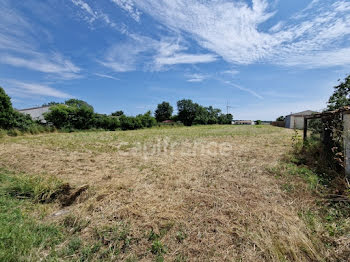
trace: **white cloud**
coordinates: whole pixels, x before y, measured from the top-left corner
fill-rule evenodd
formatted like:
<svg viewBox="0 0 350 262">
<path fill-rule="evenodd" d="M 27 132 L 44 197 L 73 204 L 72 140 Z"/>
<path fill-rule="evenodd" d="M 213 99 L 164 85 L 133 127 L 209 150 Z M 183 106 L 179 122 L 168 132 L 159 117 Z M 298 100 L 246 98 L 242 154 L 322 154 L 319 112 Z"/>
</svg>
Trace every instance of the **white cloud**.
<svg viewBox="0 0 350 262">
<path fill-rule="evenodd" d="M 239 74 L 239 71 L 234 69 L 230 69 L 232 70 L 226 70 L 221 73 L 224 74 L 225 74 L 233 76 Z"/>
<path fill-rule="evenodd" d="M 81 70 L 80 68 L 76 66 L 69 60 L 64 58 L 60 55 L 56 53 L 50 56 L 39 54 L 32 56 L 26 59 L 25 56 L 6 55 L 0 56 L 0 63 L 10 65 L 16 67 L 21 67 L 40 72 L 54 74 L 62 78 L 67 79 L 72 79 L 80 77 L 78 74 Z"/>
<path fill-rule="evenodd" d="M 125 32 L 126 30 L 124 25 L 121 25 L 119 29 L 117 25 L 117 24 L 110 19 L 110 17 L 105 13 L 100 10 L 95 10 L 87 3 L 83 0 L 71 0 L 74 5 L 80 8 L 83 12 L 83 19 L 92 25 L 95 21 L 99 20 L 101 21 L 112 28 L 116 29 L 122 32 Z"/>
<path fill-rule="evenodd" d="M 222 80 L 220 81 L 227 85 L 231 87 L 232 88 L 238 89 L 242 91 L 246 92 L 259 99 L 264 99 L 263 97 L 253 90 L 248 88 L 243 87 L 239 85 L 226 80 Z"/>
<path fill-rule="evenodd" d="M 185 76 L 189 79 L 186 80 L 189 82 L 201 82 L 208 78 L 209 77 L 208 75 L 198 74 L 190 74 Z"/>
<path fill-rule="evenodd" d="M 218 58 L 212 54 L 192 54 L 186 52 L 187 48 L 181 45 L 178 39 L 166 39 L 158 41 L 151 38 L 133 34 L 130 36 L 129 40 L 122 44 L 118 43 L 109 48 L 106 53 L 104 59 L 99 61 L 100 64 L 117 72 L 124 72 L 133 71 L 139 68 L 142 63 L 146 60 L 151 62 L 147 64 L 146 70 L 153 70 L 157 71 L 162 70 L 167 66 L 170 66 L 180 64 L 188 64 L 207 63 L 215 61 Z"/>
<path fill-rule="evenodd" d="M 214 55 L 210 54 L 200 54 L 198 55 L 194 54 L 176 53 L 178 54 L 174 54 L 171 56 L 163 57 L 165 56 L 156 57 L 155 62 L 156 66 L 158 67 L 162 67 L 166 65 L 185 64 L 207 63 L 213 62 L 217 59 Z"/>
<path fill-rule="evenodd" d="M 136 8 L 135 8 L 134 4 L 132 0 L 110 0 L 114 3 L 127 12 L 128 12 L 133 19 L 138 22 L 140 21 L 141 12 Z"/>
<path fill-rule="evenodd" d="M 237 64 L 250 64 L 260 62 L 268 62 L 274 64 L 280 64 L 288 66 L 307 66 L 312 65 L 318 67 L 344 65 L 350 65 L 350 56 L 340 57 L 340 53 L 349 47 L 350 29 L 350 5 L 348 1 L 334 0 L 314 1 L 303 10 L 289 20 L 277 22 L 270 30 L 264 31 L 260 29 L 261 25 L 274 15 L 267 0 L 252 0 L 252 6 L 240 1 L 233 2 L 228 0 L 212 1 L 182 0 L 138 0 L 133 3 L 142 11 L 150 15 L 162 24 L 175 32 L 179 32 L 194 39 L 198 44 L 222 57 L 226 61 Z M 331 56 L 327 64 L 316 56 L 326 54 Z M 293 63 L 288 62 L 293 59 Z"/>
<path fill-rule="evenodd" d="M 40 48 L 37 43 L 41 42 L 44 35 L 47 37 L 47 32 L 40 27 L 30 23 L 30 21 L 26 20 L 23 15 L 15 11 L 7 1 L 2 1 L 0 11 L 0 63 L 12 66 L 26 68 L 32 70 L 50 74 L 65 79 L 70 79 L 79 77 L 80 68 L 75 65 L 68 59 L 56 52 L 47 53 L 38 51 Z"/>
<path fill-rule="evenodd" d="M 113 76 L 107 75 L 105 74 L 95 73 L 95 75 L 100 77 L 105 78 L 116 80 L 120 80 L 120 79 Z"/>
<path fill-rule="evenodd" d="M 28 83 L 10 79 L 11 80 L 3 80 L 9 86 L 8 90 L 9 94 L 14 95 L 19 97 L 28 96 L 43 96 L 59 98 L 71 98 L 72 96 L 68 94 L 51 87 L 46 85 L 34 83 Z"/>
</svg>

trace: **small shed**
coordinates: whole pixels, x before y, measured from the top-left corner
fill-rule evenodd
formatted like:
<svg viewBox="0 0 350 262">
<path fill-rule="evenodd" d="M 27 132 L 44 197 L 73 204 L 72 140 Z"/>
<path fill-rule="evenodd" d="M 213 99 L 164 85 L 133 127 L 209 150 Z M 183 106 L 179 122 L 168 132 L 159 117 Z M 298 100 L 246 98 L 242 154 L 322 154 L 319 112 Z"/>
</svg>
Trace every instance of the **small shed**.
<svg viewBox="0 0 350 262">
<path fill-rule="evenodd" d="M 18 112 L 25 114 L 27 114 L 31 116 L 33 120 L 37 120 L 43 123 L 46 123 L 46 121 L 44 117 L 44 113 L 45 113 L 49 112 L 50 108 L 50 106 L 44 106 L 42 107 L 36 107 L 25 109 L 18 110 Z"/>
<path fill-rule="evenodd" d="M 286 128 L 295 129 L 303 129 L 304 127 L 304 120 L 305 116 L 308 116 L 313 114 L 318 113 L 318 112 L 310 110 L 306 110 L 298 113 L 294 113 L 287 116 L 286 115 L 285 122 L 285 126 Z"/>
</svg>

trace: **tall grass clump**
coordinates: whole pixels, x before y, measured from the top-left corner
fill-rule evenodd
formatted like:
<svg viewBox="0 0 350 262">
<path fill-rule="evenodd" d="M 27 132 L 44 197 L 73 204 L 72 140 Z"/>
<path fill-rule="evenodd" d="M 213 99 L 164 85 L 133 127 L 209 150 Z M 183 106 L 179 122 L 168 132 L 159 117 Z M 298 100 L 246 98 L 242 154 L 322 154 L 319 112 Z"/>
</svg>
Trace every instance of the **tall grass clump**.
<svg viewBox="0 0 350 262">
<path fill-rule="evenodd" d="M 59 195 L 67 190 L 67 184 L 65 184 L 61 181 L 54 177 L 35 176 L 20 174 L 22 175 L 15 175 L 7 176 L 9 175 L 0 174 L 0 180 L 2 184 L 0 188 L 0 194 L 6 195 L 20 199 L 30 199 L 35 202 L 42 203 L 46 203 L 51 202 L 56 199 Z"/>
</svg>

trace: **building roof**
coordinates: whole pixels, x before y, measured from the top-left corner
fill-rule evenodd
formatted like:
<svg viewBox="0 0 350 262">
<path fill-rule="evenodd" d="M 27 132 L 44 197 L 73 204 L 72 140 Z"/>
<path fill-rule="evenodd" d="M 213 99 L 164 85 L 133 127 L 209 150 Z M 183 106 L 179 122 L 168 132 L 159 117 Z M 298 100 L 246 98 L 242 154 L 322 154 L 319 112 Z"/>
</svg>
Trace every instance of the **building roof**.
<svg viewBox="0 0 350 262">
<path fill-rule="evenodd" d="M 31 110 L 44 108 L 48 108 L 51 106 L 39 106 L 41 107 L 37 107 L 22 109 L 17 109 L 18 112 L 19 110 L 19 112 Z"/>
<path fill-rule="evenodd" d="M 318 113 L 318 112 L 310 110 L 306 110 L 301 112 L 295 113 L 293 113 L 287 116 L 304 116 L 313 114 Z"/>
</svg>

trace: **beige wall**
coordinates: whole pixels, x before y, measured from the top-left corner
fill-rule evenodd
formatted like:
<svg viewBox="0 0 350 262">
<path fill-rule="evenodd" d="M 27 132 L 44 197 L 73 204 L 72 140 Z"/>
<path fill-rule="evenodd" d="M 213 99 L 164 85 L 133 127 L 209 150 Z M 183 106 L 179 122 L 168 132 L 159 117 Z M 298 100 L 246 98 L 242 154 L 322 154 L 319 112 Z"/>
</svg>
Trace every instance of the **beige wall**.
<svg viewBox="0 0 350 262">
<path fill-rule="evenodd" d="M 304 127 L 304 117 L 300 116 L 291 116 L 291 127 L 289 128 L 295 129 L 293 128 L 298 129 L 303 129 Z"/>
</svg>

